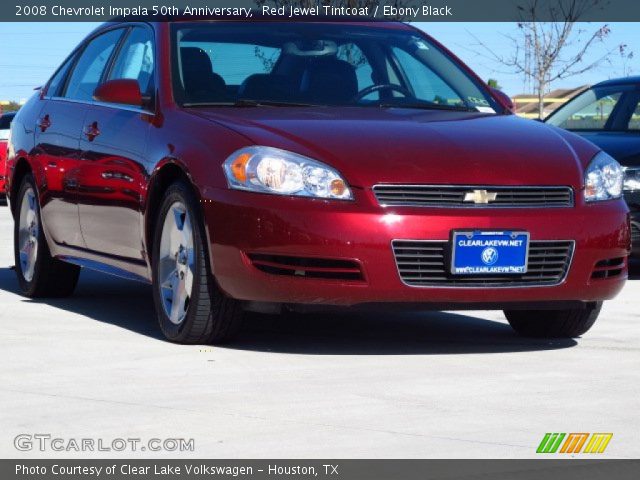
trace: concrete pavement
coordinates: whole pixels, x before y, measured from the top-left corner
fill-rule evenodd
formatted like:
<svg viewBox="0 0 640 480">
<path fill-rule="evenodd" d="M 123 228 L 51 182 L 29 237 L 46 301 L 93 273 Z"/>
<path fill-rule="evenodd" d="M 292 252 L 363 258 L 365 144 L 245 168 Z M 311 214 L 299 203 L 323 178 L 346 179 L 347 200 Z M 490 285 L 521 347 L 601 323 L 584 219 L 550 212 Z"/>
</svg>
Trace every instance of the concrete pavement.
<svg viewBox="0 0 640 480">
<path fill-rule="evenodd" d="M 607 304 L 595 327 L 580 340 L 541 341 L 518 338 L 499 312 L 429 313 L 421 314 L 250 316 L 240 341 L 227 347 L 181 346 L 163 341 L 155 323 L 150 287 L 83 270 L 76 294 L 69 299 L 36 301 L 18 296 L 12 254 L 12 222 L 6 207 L 0 207 L 0 458 L 65 457 L 190 457 L 247 458 L 288 457 L 387 458 L 532 457 L 545 432 L 614 432 L 604 458 L 639 458 L 640 446 L 640 280 L 631 280 L 619 298 Z M 13 444 L 17 434 L 43 434 L 62 439 L 65 446 L 72 439 L 102 439 L 107 446 L 116 439 L 194 438 L 194 452 L 132 452 L 18 451 Z"/>
</svg>

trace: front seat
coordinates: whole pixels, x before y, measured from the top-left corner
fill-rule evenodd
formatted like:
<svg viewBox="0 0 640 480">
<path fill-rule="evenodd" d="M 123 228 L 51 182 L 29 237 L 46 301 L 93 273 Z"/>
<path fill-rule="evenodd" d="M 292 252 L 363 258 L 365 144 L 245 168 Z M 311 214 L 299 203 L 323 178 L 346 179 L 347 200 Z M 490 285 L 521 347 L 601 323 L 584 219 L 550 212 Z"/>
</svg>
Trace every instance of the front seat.
<svg viewBox="0 0 640 480">
<path fill-rule="evenodd" d="M 246 78 L 239 88 L 237 97 L 242 99 L 280 101 L 284 102 L 289 101 L 296 100 L 296 93 L 292 82 L 285 75 L 269 74 L 253 74 Z"/>
<path fill-rule="evenodd" d="M 195 47 L 183 47 L 180 49 L 183 78 L 187 102 L 201 102 L 224 101 L 227 94 L 226 84 L 223 78 L 219 75 L 213 72 L 211 60 L 208 54 L 202 49 Z"/>
<path fill-rule="evenodd" d="M 310 103 L 342 104 L 350 102 L 358 92 L 358 83 L 356 73 L 354 67 L 349 63 L 332 56 L 330 57 L 321 57 L 310 60 L 302 75 L 300 88 L 303 98 Z"/>
</svg>

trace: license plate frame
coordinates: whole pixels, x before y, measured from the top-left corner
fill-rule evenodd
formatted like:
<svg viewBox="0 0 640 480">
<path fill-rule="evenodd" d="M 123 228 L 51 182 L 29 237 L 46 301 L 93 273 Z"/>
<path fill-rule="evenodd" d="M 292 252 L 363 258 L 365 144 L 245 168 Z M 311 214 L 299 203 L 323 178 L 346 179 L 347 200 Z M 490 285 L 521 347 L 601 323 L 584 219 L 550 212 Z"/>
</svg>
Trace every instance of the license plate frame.
<svg viewBox="0 0 640 480">
<path fill-rule="evenodd" d="M 528 262 L 530 242 L 530 233 L 522 230 L 456 230 L 452 232 L 450 274 L 457 276 L 502 275 L 514 276 L 526 274 L 528 270 Z M 468 241 L 460 244 L 461 239 Z"/>
</svg>

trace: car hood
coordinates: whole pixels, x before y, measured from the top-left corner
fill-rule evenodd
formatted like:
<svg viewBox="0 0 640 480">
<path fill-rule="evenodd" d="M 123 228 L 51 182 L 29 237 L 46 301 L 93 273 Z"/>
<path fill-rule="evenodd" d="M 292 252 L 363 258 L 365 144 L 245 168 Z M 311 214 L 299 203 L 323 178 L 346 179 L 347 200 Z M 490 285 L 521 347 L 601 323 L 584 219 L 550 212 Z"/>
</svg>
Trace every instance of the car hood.
<svg viewBox="0 0 640 480">
<path fill-rule="evenodd" d="M 353 186 L 367 187 L 380 183 L 415 183 L 489 185 L 566 185 L 581 186 L 585 163 L 595 155 L 597 148 L 576 136 L 541 123 L 518 118 L 514 116 L 459 112 L 392 108 L 270 107 L 229 108 L 218 107 L 207 109 L 193 109 L 194 113 L 227 127 L 245 136 L 251 144 L 272 146 L 296 152 L 324 162 L 338 169 Z"/>
</svg>

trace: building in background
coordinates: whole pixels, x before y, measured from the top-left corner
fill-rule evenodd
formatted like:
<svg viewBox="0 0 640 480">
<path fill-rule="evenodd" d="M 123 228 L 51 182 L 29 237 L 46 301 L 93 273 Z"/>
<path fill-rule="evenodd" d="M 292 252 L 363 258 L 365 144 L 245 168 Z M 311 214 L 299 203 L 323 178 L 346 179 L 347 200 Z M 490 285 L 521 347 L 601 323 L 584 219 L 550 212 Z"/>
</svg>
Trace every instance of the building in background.
<svg viewBox="0 0 640 480">
<path fill-rule="evenodd" d="M 544 119 L 557 108 L 571 99 L 589 88 L 588 84 L 571 89 L 555 89 L 548 93 L 544 98 Z M 526 118 L 538 118 L 538 98 L 532 94 L 519 94 L 511 97 L 516 107 L 516 114 Z"/>
</svg>

